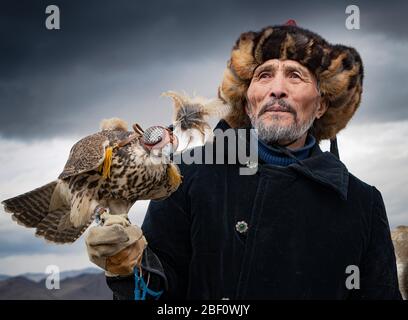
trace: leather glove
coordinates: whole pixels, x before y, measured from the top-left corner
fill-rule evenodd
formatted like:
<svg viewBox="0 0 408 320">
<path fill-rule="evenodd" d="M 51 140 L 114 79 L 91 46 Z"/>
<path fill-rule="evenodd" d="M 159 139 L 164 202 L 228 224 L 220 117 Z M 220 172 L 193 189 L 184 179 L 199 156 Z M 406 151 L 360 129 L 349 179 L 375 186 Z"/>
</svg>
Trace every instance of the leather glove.
<svg viewBox="0 0 408 320">
<path fill-rule="evenodd" d="M 85 240 L 90 261 L 97 265 L 106 271 L 106 276 L 127 275 L 132 274 L 135 266 L 140 266 L 143 252 L 147 245 L 147 242 L 141 229 L 137 226 L 131 225 L 126 215 L 108 215 L 103 216 L 103 225 L 90 228 Z"/>
</svg>

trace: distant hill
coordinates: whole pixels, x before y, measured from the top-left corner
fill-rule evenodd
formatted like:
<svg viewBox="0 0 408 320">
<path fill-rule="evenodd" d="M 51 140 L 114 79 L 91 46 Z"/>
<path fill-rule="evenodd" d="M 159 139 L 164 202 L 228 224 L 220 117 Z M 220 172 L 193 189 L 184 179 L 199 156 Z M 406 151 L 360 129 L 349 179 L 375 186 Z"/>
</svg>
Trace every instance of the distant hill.
<svg viewBox="0 0 408 320">
<path fill-rule="evenodd" d="M 63 280 L 67 278 L 74 277 L 75 277 L 82 274 L 97 274 L 102 272 L 101 269 L 91 267 L 89 268 L 77 270 L 73 270 L 60 272 L 60 280 Z M 19 275 L 35 282 L 39 282 L 45 279 L 48 275 L 49 274 L 41 273 L 27 273 Z M 6 277 L 10 279 L 10 276 Z M 2 280 L 1 277 L 0 275 L 0 280 Z"/>
<path fill-rule="evenodd" d="M 0 300 L 52 300 L 56 299 L 61 300 L 112 300 L 112 291 L 107 287 L 104 273 L 102 271 L 98 273 L 87 273 L 66 277 L 60 281 L 60 289 L 56 290 L 48 290 L 45 285 L 45 279 L 38 282 L 29 279 L 24 276 L 11 277 L 7 279 L 0 281 Z"/>
<path fill-rule="evenodd" d="M 6 275 L 0 274 L 0 281 L 10 278 L 10 276 Z"/>
</svg>

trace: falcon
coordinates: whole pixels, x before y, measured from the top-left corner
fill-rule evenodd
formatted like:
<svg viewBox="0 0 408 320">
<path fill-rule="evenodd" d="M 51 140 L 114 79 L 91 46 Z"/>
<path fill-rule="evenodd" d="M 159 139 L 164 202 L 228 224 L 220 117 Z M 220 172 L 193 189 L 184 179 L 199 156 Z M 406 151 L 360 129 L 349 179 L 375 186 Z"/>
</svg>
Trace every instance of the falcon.
<svg viewBox="0 0 408 320">
<path fill-rule="evenodd" d="M 129 131 L 125 121 L 115 118 L 102 121 L 100 131 L 85 137 L 73 145 L 64 168 L 58 179 L 38 188 L 18 196 L 2 201 L 5 211 L 12 214 L 12 219 L 22 226 L 36 229 L 35 235 L 53 243 L 71 243 L 78 239 L 81 235 L 95 219 L 105 220 L 107 214 L 117 215 L 118 224 L 126 221 L 129 210 L 137 200 L 164 199 L 178 188 L 182 180 L 178 167 L 170 159 L 171 153 L 177 151 L 178 139 L 173 130 L 184 134 L 190 130 L 195 130 L 203 134 L 209 126 L 205 119 L 221 104 L 218 100 L 209 101 L 195 97 L 191 98 L 174 92 L 167 92 L 163 95 L 171 97 L 174 102 L 174 122 L 170 127 L 156 126 L 150 127 L 145 131 L 137 124 L 133 124 L 133 131 Z M 187 143 L 182 150 L 189 148 Z"/>
</svg>

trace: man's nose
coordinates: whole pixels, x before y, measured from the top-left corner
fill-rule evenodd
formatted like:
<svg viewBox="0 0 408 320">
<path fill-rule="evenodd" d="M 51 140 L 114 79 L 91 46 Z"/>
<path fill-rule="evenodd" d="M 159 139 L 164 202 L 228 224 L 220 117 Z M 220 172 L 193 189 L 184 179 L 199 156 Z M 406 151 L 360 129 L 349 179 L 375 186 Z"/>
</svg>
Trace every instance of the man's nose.
<svg viewBox="0 0 408 320">
<path fill-rule="evenodd" d="M 278 99 L 285 98 L 287 98 L 287 93 L 285 91 L 281 90 L 275 90 L 271 92 L 271 96 Z"/>
<path fill-rule="evenodd" d="M 287 98 L 288 96 L 288 94 L 285 86 L 284 79 L 281 78 L 283 77 L 276 77 L 272 83 L 271 85 L 270 96 L 276 98 L 276 99 Z"/>
</svg>

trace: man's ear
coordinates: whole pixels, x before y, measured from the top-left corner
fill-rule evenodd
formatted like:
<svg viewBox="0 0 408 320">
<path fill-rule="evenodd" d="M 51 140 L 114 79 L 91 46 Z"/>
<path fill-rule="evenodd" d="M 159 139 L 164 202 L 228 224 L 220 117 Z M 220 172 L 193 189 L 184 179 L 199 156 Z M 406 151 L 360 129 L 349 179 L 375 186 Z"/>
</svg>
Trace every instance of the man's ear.
<svg viewBox="0 0 408 320">
<path fill-rule="evenodd" d="M 327 110 L 328 106 L 326 99 L 322 98 L 320 98 L 320 100 L 318 108 L 316 114 L 316 119 L 318 119 L 322 117 Z"/>
</svg>

